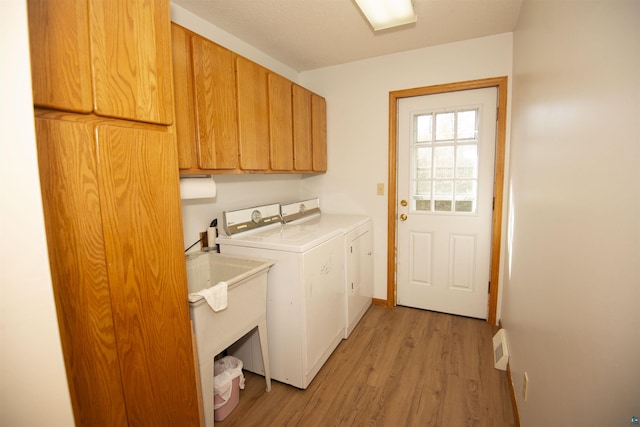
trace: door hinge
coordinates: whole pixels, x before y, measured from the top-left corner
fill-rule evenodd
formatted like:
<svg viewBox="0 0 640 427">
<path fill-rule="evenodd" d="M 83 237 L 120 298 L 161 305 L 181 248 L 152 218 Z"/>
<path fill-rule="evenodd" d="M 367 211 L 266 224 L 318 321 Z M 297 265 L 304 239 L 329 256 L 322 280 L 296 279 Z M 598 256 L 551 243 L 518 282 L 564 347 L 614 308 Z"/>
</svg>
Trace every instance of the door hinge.
<svg viewBox="0 0 640 427">
<path fill-rule="evenodd" d="M 489 281 L 488 284 L 488 294 L 492 293 L 491 292 L 491 281 Z"/>
</svg>

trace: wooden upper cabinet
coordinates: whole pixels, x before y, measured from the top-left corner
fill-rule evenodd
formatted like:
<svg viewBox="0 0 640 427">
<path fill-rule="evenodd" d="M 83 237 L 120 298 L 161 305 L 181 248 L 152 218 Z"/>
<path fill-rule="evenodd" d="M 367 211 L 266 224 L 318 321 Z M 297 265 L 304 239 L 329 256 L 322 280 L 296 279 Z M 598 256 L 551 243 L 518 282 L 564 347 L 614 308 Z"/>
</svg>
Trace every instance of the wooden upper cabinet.
<svg viewBox="0 0 640 427">
<path fill-rule="evenodd" d="M 179 25 L 171 23 L 173 63 L 175 114 L 175 129 L 177 137 L 179 165 L 182 174 L 213 173 L 240 173 L 244 171 L 263 173 L 303 172 L 308 173 L 326 171 L 326 105 L 323 98 L 279 75 Z"/>
<path fill-rule="evenodd" d="M 293 170 L 293 131 L 292 108 L 292 83 L 288 80 L 281 76 L 273 73 L 269 73 L 268 78 L 269 100 L 270 149 L 270 165 L 272 170 L 281 171 L 289 171 Z"/>
<path fill-rule="evenodd" d="M 267 79 L 268 73 L 267 69 L 245 58 L 239 56 L 236 58 L 237 66 L 238 123 L 239 131 L 240 166 L 244 170 L 269 170 L 269 105 Z"/>
<path fill-rule="evenodd" d="M 311 91 L 294 84 L 292 90 L 293 122 L 294 163 L 294 169 L 297 171 L 311 171 L 313 163 L 312 155 L 313 157 L 311 126 Z"/>
<path fill-rule="evenodd" d="M 39 106 L 89 114 L 93 109 L 90 44 L 88 21 L 89 9 L 87 1 L 67 0 L 28 0 L 29 35 L 31 56 L 32 84 L 34 104 Z"/>
<path fill-rule="evenodd" d="M 197 132 L 194 91 L 193 67 L 191 50 L 192 36 L 191 32 L 176 24 L 171 23 L 174 88 L 175 116 L 175 128 L 177 140 L 179 169 L 185 169 L 198 168 L 196 143 L 197 137 Z"/>
<path fill-rule="evenodd" d="M 313 172 L 327 172 L 327 146 L 326 113 L 326 99 L 315 94 L 311 94 L 311 117 L 312 133 L 313 155 Z"/>
<path fill-rule="evenodd" d="M 235 54 L 224 48 L 197 35 L 192 35 L 192 53 L 197 131 L 197 140 L 198 168 L 203 169 L 236 169 L 238 165 L 238 123 L 235 68 Z"/>
<path fill-rule="evenodd" d="M 90 29 L 94 72 L 95 112 L 100 115 L 161 124 L 171 124 L 173 120 L 173 95 L 170 45 L 171 41 L 169 1 L 164 0 L 131 1 L 126 0 L 90 0 Z"/>
<path fill-rule="evenodd" d="M 128 0 L 28 0 L 34 103 L 38 106 L 83 113 L 94 112 L 98 115 L 161 124 L 171 124 L 173 120 L 173 104 L 170 41 L 170 21 L 169 2 L 165 0 L 149 0 L 145 2 L 132 2 Z"/>
</svg>

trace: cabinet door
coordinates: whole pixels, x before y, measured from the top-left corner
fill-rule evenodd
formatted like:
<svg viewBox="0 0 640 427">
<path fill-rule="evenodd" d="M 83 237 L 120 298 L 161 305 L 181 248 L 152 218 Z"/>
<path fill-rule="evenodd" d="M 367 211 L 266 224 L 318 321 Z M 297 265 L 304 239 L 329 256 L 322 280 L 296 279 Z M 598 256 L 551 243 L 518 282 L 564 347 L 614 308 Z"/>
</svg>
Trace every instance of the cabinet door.
<svg viewBox="0 0 640 427">
<path fill-rule="evenodd" d="M 98 173 L 99 195 L 105 235 L 104 243 L 122 381 L 130 425 L 197 426 L 199 422 L 194 360 L 192 350 L 190 319 L 187 297 L 186 271 L 184 257 L 178 170 L 174 135 L 165 131 L 145 130 L 105 125 L 99 125 L 97 129 Z"/>
<path fill-rule="evenodd" d="M 169 2 L 165 0 L 149 0 L 150 4 L 125 0 L 28 0 L 31 54 L 33 75 L 34 105 L 69 111 L 87 113 L 93 111 L 100 115 L 168 125 L 173 122 L 173 101 L 171 71 Z"/>
<path fill-rule="evenodd" d="M 313 155 L 311 129 L 311 92 L 297 85 L 293 85 L 293 95 L 292 99 L 293 107 L 293 130 L 294 152 L 294 169 L 298 171 L 311 171 L 313 163 Z"/>
<path fill-rule="evenodd" d="M 292 83 L 283 77 L 276 74 L 270 73 L 268 77 L 269 95 L 269 113 L 270 135 L 270 164 L 272 170 L 283 171 L 289 171 L 293 170 L 293 133 L 292 110 Z"/>
<path fill-rule="evenodd" d="M 168 0 L 148 0 L 144 2 L 124 0 L 89 0 L 91 16 L 89 20 L 90 28 L 95 101 L 94 110 L 98 115 L 162 124 L 171 124 L 173 120 L 173 94 L 172 87 L 170 13 Z"/>
<path fill-rule="evenodd" d="M 327 172 L 327 150 L 326 119 L 326 100 L 316 94 L 312 94 L 311 99 L 311 116 L 313 155 L 313 171 L 320 172 Z"/>
<path fill-rule="evenodd" d="M 88 17 L 88 2 L 73 0 L 28 0 L 29 34 L 31 58 L 33 98 L 34 105 L 76 112 L 87 113 L 92 111 L 93 104 L 89 40 Z"/>
<path fill-rule="evenodd" d="M 267 81 L 268 70 L 253 62 L 241 57 L 237 57 L 237 81 L 240 166 L 242 170 L 267 170 L 269 166 L 269 107 Z"/>
<path fill-rule="evenodd" d="M 178 25 L 172 23 L 171 27 L 172 39 L 172 50 L 174 85 L 175 113 L 175 125 L 177 141 L 179 169 L 185 169 L 198 168 L 197 159 L 196 142 L 197 138 L 195 104 L 194 93 L 193 68 L 191 50 L 191 32 Z"/>
<path fill-rule="evenodd" d="M 197 142 L 198 166 L 202 169 L 236 169 L 238 165 L 238 139 L 237 106 L 235 68 L 234 64 L 235 56 L 232 52 L 217 45 L 195 34 L 192 38 L 192 53 L 198 137 Z"/>
<path fill-rule="evenodd" d="M 76 425 L 127 426 L 127 421 L 114 328 L 104 247 L 95 146 L 92 127 L 85 124 L 45 119 L 35 119 L 39 170 L 51 274 L 67 376 Z"/>
</svg>

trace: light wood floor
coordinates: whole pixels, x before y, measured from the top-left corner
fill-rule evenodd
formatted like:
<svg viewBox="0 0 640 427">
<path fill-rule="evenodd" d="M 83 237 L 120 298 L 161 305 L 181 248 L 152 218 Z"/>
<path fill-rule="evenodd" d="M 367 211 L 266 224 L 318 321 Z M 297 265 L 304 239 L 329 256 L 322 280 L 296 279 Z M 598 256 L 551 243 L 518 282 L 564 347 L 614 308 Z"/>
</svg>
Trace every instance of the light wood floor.
<svg viewBox="0 0 640 427">
<path fill-rule="evenodd" d="M 495 329 L 484 321 L 401 307 L 390 308 L 371 306 L 348 340 L 343 340 L 308 388 L 303 391 L 273 380 L 270 393 L 265 392 L 264 377 L 245 372 L 246 386 L 241 392 L 239 404 L 230 415 L 216 426 L 433 426 L 443 427 L 474 426 L 500 427 L 515 426 L 506 374 L 493 368 L 492 339 Z"/>
</svg>

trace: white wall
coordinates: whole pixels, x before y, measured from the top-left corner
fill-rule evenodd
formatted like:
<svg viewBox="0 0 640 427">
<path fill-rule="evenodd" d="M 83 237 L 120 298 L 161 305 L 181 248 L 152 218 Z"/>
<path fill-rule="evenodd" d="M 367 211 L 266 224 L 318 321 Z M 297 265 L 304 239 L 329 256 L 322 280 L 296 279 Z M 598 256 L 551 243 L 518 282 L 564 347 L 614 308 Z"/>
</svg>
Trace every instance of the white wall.
<svg viewBox="0 0 640 427">
<path fill-rule="evenodd" d="M 503 296 L 502 317 L 510 344 L 512 372 L 523 427 L 549 426 L 628 426 L 632 415 L 640 416 L 640 4 L 637 0 L 617 1 L 524 1 L 514 36 L 514 70 L 511 148 L 511 265 L 506 274 Z M 524 371 L 529 377 L 529 398 L 525 403 L 521 394 Z"/>
<path fill-rule="evenodd" d="M 305 72 L 300 75 L 301 84 L 325 97 L 327 102 L 328 161 L 329 169 L 325 175 L 303 179 L 303 190 L 318 194 L 321 198 L 325 212 L 366 214 L 372 217 L 374 234 L 374 298 L 386 299 L 386 279 L 388 164 L 388 100 L 390 91 L 475 79 L 511 75 L 512 57 L 512 34 L 492 36 L 416 50 Z M 385 183 L 385 196 L 376 196 L 376 183 Z"/>
<path fill-rule="evenodd" d="M 26 4 L 25 0 L 3 0 L 0 20 L 0 142 L 0 284 L 0 425 L 16 427 L 46 426 L 70 426 L 74 425 L 61 348 L 49 269 L 37 165 L 31 89 Z"/>
</svg>

